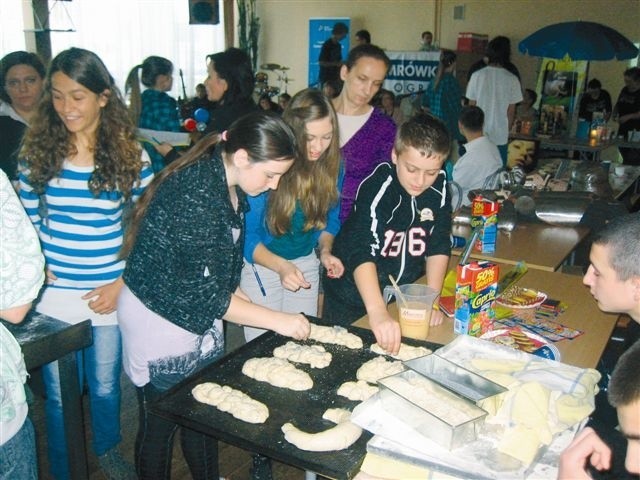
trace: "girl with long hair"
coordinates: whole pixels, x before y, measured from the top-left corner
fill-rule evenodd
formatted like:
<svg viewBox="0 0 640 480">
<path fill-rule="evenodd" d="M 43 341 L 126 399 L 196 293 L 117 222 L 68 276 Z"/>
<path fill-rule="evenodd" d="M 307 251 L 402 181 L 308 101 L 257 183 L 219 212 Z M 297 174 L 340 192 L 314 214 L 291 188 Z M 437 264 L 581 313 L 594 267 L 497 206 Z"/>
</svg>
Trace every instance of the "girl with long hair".
<svg viewBox="0 0 640 480">
<path fill-rule="evenodd" d="M 137 388 L 140 411 L 140 422 L 135 451 L 136 470 L 140 479 L 162 480 L 170 477 L 173 439 L 179 425 L 150 413 L 148 405 L 164 391 L 219 357 L 224 351 L 222 319 L 238 324 L 269 329 L 297 339 L 308 337 L 310 325 L 304 316 L 273 311 L 252 303 L 239 287 L 244 239 L 244 216 L 248 206 L 246 197 L 277 188 L 281 178 L 294 163 L 296 140 L 290 129 L 281 119 L 266 113 L 257 112 L 242 117 L 231 125 L 228 131 L 207 136 L 158 175 L 136 207 L 122 253 L 128 257 L 124 278 L 125 285 L 118 300 L 118 316 L 123 335 L 124 370 Z M 218 479 L 217 444 L 211 437 L 183 428 L 181 436 L 182 449 L 193 479 Z"/>
<path fill-rule="evenodd" d="M 166 93 L 172 89 L 173 81 L 173 65 L 171 61 L 165 58 L 157 56 L 150 56 L 145 59 L 142 64 L 135 66 L 130 72 L 125 83 L 125 92 L 129 97 L 129 111 L 134 124 L 142 128 L 163 131 L 180 132 L 181 128 L 177 103 L 175 99 Z M 165 165 L 164 155 L 168 152 L 160 147 L 145 142 L 143 146 L 151 158 L 154 172 L 159 172 Z M 147 89 L 141 92 L 140 83 Z"/>
<path fill-rule="evenodd" d="M 126 262 L 118 257 L 124 235 L 123 216 L 126 206 L 137 199 L 153 176 L 148 155 L 141 149 L 122 97 L 106 67 L 97 55 L 87 50 L 72 48 L 62 52 L 53 59 L 46 77 L 42 100 L 26 134 L 21 152 L 25 167 L 20 173 L 20 197 L 39 234 L 46 261 L 48 283 L 36 308 L 39 312 L 72 324 L 88 319 L 92 321 L 93 344 L 78 353 L 79 370 L 89 389 L 94 450 L 108 478 L 132 478 L 133 468 L 125 464 L 116 447 L 120 441 L 120 399 L 121 343 L 115 310 L 117 297 L 123 284 L 121 276 Z M 63 424 L 60 384 L 57 366 L 53 363 L 42 367 L 47 396 L 45 405 L 50 469 L 56 479 L 68 478 L 67 448 Z"/>
<path fill-rule="evenodd" d="M 339 230 L 339 195 L 342 177 L 336 115 L 329 99 L 317 89 L 306 89 L 294 95 L 282 117 L 293 130 L 298 140 L 297 161 L 281 181 L 277 189 L 249 199 L 250 209 L 246 216 L 245 265 L 242 272 L 241 287 L 253 302 L 280 311 L 317 315 L 319 275 L 319 261 L 332 275 L 341 276 L 343 268 L 340 260 L 331 254 L 333 239 Z M 265 331 L 245 327 L 245 336 L 249 341 Z M 317 246 L 319 251 L 320 260 L 314 250 Z"/>
</svg>

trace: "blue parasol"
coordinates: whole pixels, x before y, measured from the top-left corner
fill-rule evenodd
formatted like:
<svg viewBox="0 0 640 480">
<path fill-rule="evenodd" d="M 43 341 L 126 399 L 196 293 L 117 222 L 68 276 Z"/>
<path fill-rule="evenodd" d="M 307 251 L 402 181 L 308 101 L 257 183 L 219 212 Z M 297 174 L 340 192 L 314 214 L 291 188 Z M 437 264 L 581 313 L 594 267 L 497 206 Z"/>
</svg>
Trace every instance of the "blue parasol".
<svg viewBox="0 0 640 480">
<path fill-rule="evenodd" d="M 531 34 L 519 43 L 519 51 L 534 56 L 563 59 L 568 55 L 571 60 L 623 60 L 635 58 L 638 54 L 638 48 L 629 40 L 617 31 L 607 26 L 593 22 L 574 21 L 549 25 Z"/>
</svg>

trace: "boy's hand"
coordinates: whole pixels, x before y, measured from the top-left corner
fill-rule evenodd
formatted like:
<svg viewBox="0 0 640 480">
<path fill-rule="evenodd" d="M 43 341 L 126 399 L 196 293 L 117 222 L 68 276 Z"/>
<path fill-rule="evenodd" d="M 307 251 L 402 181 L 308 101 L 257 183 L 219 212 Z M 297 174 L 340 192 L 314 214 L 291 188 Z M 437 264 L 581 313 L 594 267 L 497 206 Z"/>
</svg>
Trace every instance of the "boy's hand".
<svg viewBox="0 0 640 480">
<path fill-rule="evenodd" d="M 444 315 L 442 311 L 439 309 L 433 308 L 432 311 L 430 321 L 430 326 L 437 326 L 443 323 L 444 319 Z"/>
<path fill-rule="evenodd" d="M 585 470 L 588 461 L 599 471 L 608 470 L 611 465 L 611 459 L 612 453 L 610 449 L 600 438 L 592 428 L 587 427 L 579 433 L 561 455 L 558 474 L 558 480 L 586 480 L 592 478 Z"/>
<path fill-rule="evenodd" d="M 401 333 L 399 324 L 396 320 L 392 318 L 386 310 L 381 310 L 380 312 L 370 313 L 369 316 L 369 323 L 374 334 L 377 342 L 383 350 L 393 355 L 397 354 L 399 350 L 401 341 Z"/>
</svg>

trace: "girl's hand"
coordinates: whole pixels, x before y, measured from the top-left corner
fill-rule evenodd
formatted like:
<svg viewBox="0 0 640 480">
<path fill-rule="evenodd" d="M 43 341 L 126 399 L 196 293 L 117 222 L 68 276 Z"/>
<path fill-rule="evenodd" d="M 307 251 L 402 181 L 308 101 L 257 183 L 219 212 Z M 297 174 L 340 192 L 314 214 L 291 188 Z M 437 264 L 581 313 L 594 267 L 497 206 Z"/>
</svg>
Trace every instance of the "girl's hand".
<svg viewBox="0 0 640 480">
<path fill-rule="evenodd" d="M 116 309 L 118 296 L 124 283 L 121 277 L 115 281 L 97 288 L 82 296 L 82 299 L 89 300 L 88 306 L 97 314 L 108 314 L 113 313 Z"/>
<path fill-rule="evenodd" d="M 275 323 L 273 329 L 276 333 L 293 338 L 297 340 L 303 340 L 307 339 L 310 333 L 310 324 L 306 317 L 302 314 L 282 314 L 284 318 L 278 318 Z"/>
<path fill-rule="evenodd" d="M 173 150 L 173 146 L 166 142 L 165 142 L 158 144 L 154 144 L 154 148 L 164 157 L 166 157 L 168 153 L 172 150 Z"/>
<path fill-rule="evenodd" d="M 288 290 L 295 292 L 302 288 L 308 289 L 312 285 L 306 281 L 303 274 L 292 262 L 286 261 L 278 272 L 282 286 Z"/>
<path fill-rule="evenodd" d="M 339 278 L 343 275 L 344 271 L 344 267 L 340 259 L 334 256 L 330 253 L 321 253 L 320 258 L 321 263 L 327 271 L 327 275 L 331 278 Z"/>
<path fill-rule="evenodd" d="M 46 283 L 49 285 L 54 284 L 57 279 L 58 279 L 56 275 L 52 272 L 50 268 L 47 267 L 46 270 Z"/>
</svg>

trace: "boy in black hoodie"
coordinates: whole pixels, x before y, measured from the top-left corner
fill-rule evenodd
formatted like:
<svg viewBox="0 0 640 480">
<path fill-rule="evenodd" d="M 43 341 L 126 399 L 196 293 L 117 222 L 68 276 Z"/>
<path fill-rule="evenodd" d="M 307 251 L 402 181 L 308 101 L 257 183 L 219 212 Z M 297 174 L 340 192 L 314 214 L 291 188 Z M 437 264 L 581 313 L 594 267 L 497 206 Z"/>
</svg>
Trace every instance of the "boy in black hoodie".
<svg viewBox="0 0 640 480">
<path fill-rule="evenodd" d="M 451 208 L 443 163 L 449 152 L 449 135 L 443 123 L 431 116 L 420 114 L 407 121 L 397 132 L 391 163 L 382 163 L 360 184 L 353 209 L 334 241 L 333 254 L 342 260 L 346 271 L 341 278 L 329 278 L 326 273 L 323 279 L 325 294 L 323 319 L 337 324 L 348 325 L 367 313 L 370 325 L 380 346 L 388 352 L 397 353 L 401 337 L 399 324 L 388 312 L 381 292 L 384 286 L 389 284 L 389 274 L 400 284 L 414 282 L 426 272 L 427 284 L 439 292 L 444 281 L 450 254 Z M 442 313 L 434 311 L 431 317 L 431 326 L 442 323 Z"/>
</svg>

